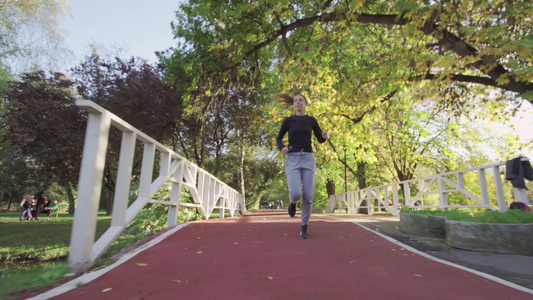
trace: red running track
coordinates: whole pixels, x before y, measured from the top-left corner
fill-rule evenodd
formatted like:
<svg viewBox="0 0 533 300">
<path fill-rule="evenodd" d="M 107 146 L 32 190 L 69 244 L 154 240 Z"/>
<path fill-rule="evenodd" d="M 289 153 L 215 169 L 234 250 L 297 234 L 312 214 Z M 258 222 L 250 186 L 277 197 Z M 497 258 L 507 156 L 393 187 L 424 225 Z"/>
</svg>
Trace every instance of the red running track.
<svg viewBox="0 0 533 300">
<path fill-rule="evenodd" d="M 312 216 L 309 228 L 310 240 L 299 239 L 299 215 L 291 219 L 286 213 L 270 212 L 235 218 L 194 222 L 178 230 L 153 246 L 139 253 L 95 279 L 56 296 L 51 299 L 279 299 L 443 299 L 494 300 L 511 299 L 533 299 L 533 291 L 526 289 L 517 289 L 468 271 L 435 261 L 404 248 L 354 223 L 335 220 L 317 215 Z M 52 290 L 35 298 L 48 299 Z"/>
</svg>

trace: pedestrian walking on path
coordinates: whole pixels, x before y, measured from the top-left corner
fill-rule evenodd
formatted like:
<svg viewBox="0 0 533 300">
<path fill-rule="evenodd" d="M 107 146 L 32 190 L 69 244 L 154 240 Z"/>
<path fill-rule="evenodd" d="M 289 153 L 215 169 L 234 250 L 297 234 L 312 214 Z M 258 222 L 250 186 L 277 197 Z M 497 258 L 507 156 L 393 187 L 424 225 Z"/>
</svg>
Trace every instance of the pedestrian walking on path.
<svg viewBox="0 0 533 300">
<path fill-rule="evenodd" d="M 297 94 L 293 97 L 287 94 L 275 94 L 281 98 L 283 103 L 294 106 L 295 111 L 295 115 L 285 118 L 282 124 L 276 140 L 278 148 L 282 154 L 286 156 L 285 170 L 287 175 L 290 203 L 288 210 L 290 216 L 294 217 L 296 210 L 296 203 L 302 198 L 301 222 L 302 220 L 300 236 L 304 239 L 309 239 L 308 224 L 312 210 L 315 185 L 316 164 L 311 144 L 312 134 L 314 134 L 320 144 L 330 138 L 328 131 L 322 131 L 316 119 L 306 114 L 307 99 L 301 94 Z M 283 139 L 286 133 L 288 133 L 288 145 L 284 146 Z"/>
</svg>

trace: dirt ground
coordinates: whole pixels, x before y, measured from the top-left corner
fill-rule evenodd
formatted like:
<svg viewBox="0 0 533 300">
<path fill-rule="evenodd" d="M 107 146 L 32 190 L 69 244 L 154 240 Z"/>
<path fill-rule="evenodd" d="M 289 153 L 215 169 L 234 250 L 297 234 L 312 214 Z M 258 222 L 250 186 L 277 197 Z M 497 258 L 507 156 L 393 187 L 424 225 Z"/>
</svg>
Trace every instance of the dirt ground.
<svg viewBox="0 0 533 300">
<path fill-rule="evenodd" d="M 485 273 L 528 288 L 533 289 L 533 256 L 491 253 L 471 251 L 448 247 L 446 243 L 445 239 L 439 239 L 416 236 L 404 233 L 399 231 L 399 218 L 388 215 L 372 215 L 372 216 L 361 214 L 323 214 L 332 218 L 355 222 L 392 238 L 412 247 L 435 257 Z"/>
</svg>

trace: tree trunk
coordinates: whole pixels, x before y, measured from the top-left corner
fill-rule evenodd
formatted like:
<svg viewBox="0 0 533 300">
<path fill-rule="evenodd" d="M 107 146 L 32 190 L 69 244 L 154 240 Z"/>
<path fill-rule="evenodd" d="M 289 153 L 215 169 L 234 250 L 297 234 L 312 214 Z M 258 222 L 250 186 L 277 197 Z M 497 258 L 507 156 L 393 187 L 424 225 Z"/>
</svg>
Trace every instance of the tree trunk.
<svg viewBox="0 0 533 300">
<path fill-rule="evenodd" d="M 237 130 L 238 139 L 240 142 L 240 159 L 239 172 L 240 190 L 241 194 L 245 197 L 246 193 L 245 187 L 244 168 L 245 147 L 244 146 L 244 135 L 242 131 L 243 130 Z M 243 214 L 246 210 L 246 207 L 243 207 Z"/>
<path fill-rule="evenodd" d="M 68 209 L 68 213 L 69 215 L 73 215 L 74 214 L 75 206 L 75 199 L 73 194 L 69 183 L 63 183 L 62 185 L 65 190 L 66 191 L 69 202 Z"/>
<path fill-rule="evenodd" d="M 358 182 L 358 186 L 360 190 L 364 189 L 367 187 L 366 176 L 366 162 L 357 162 L 357 170 L 356 175 Z M 364 214 L 368 214 L 368 209 L 366 208 L 359 208 L 358 212 Z M 364 200 L 361 202 L 361 206 L 367 206 L 367 202 L 368 201 Z"/>
<path fill-rule="evenodd" d="M 6 166 L 2 173 L 3 175 L 0 182 L 0 187 L 5 186 L 7 186 L 8 182 L 7 183 L 9 176 L 10 168 L 10 164 L 7 164 L 7 168 Z M 5 190 L 2 188 L 0 188 L 0 205 L 3 203 L 5 194 Z M 10 207 L 11 202 L 10 202 L 8 206 L 8 212 Z"/>
<path fill-rule="evenodd" d="M 114 200 L 114 191 L 112 188 L 108 187 L 107 189 L 106 198 L 106 214 L 107 216 L 111 216 L 112 215 L 112 211 Z"/>
<path fill-rule="evenodd" d="M 333 180 L 329 179 L 327 179 L 326 184 L 326 186 L 328 197 L 335 194 L 335 182 Z"/>
</svg>

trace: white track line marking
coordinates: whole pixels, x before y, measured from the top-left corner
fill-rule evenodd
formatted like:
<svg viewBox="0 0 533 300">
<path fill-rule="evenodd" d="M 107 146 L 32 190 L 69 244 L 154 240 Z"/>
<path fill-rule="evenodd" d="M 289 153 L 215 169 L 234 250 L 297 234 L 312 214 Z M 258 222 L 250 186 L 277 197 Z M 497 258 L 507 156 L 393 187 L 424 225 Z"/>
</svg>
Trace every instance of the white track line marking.
<svg viewBox="0 0 533 300">
<path fill-rule="evenodd" d="M 502 279 L 492 275 L 488 274 L 475 270 L 444 260 L 437 258 L 426 253 L 420 251 L 408 245 L 402 243 L 394 239 L 379 232 L 364 226 L 356 222 L 351 222 L 373 233 L 378 235 L 387 240 L 402 247 L 403 248 L 431 260 L 454 267 L 477 275 L 504 285 L 533 295 L 533 290 L 516 284 Z"/>
<path fill-rule="evenodd" d="M 62 294 L 82 285 L 86 284 L 110 271 L 143 251 L 148 249 L 184 227 L 188 225 L 188 223 L 184 223 L 178 225 L 157 237 L 143 245 L 125 254 L 114 263 L 111 265 L 95 271 L 84 274 L 51 290 L 27 299 L 28 300 L 39 300 L 48 299 Z"/>
</svg>

